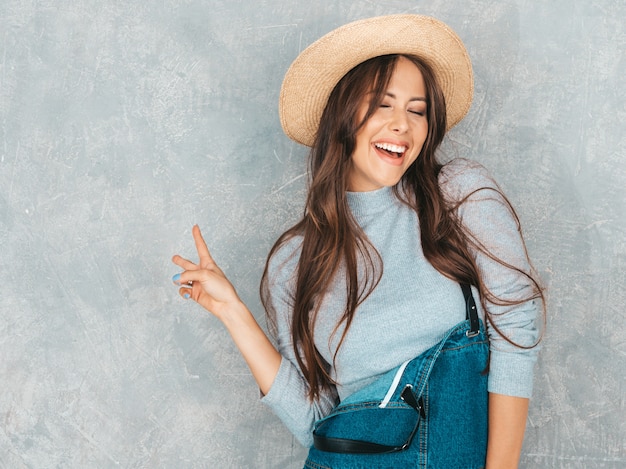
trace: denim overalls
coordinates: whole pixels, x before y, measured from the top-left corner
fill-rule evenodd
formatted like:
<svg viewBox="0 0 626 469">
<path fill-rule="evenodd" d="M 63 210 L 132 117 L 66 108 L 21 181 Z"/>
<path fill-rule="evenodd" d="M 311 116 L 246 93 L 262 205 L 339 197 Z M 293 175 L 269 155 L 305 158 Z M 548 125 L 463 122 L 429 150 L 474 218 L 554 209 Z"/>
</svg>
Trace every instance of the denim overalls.
<svg viewBox="0 0 626 469">
<path fill-rule="evenodd" d="M 314 445 L 310 450 L 304 469 L 410 468 L 447 469 L 478 469 L 484 467 L 487 447 L 488 402 L 487 388 L 488 340 L 482 323 L 478 318 L 476 307 L 469 286 L 461 284 L 466 302 L 466 320 L 449 330 L 440 342 L 422 354 L 390 371 L 370 385 L 346 398 L 327 416 L 315 423 Z"/>
</svg>

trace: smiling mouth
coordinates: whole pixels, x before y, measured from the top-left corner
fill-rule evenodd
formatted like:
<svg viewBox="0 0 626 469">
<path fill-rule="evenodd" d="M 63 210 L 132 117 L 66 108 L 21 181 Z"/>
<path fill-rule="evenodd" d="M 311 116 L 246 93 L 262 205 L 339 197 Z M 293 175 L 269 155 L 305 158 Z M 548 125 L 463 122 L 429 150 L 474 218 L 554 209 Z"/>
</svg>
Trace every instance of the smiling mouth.
<svg viewBox="0 0 626 469">
<path fill-rule="evenodd" d="M 379 150 L 381 150 L 388 155 L 393 158 L 401 158 L 408 148 L 405 146 L 396 145 L 388 143 L 375 143 L 374 146 Z"/>
</svg>

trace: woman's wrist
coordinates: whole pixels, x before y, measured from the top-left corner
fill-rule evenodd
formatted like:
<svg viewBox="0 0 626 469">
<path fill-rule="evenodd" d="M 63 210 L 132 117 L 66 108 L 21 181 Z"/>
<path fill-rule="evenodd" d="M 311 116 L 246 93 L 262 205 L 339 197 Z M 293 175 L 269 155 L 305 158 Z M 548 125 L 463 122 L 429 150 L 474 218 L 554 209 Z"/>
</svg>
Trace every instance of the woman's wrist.
<svg viewBox="0 0 626 469">
<path fill-rule="evenodd" d="M 235 333 L 243 326 L 252 322 L 257 323 L 253 315 L 246 305 L 240 300 L 231 304 L 230 304 L 216 315 L 217 317 L 231 334 Z"/>
</svg>

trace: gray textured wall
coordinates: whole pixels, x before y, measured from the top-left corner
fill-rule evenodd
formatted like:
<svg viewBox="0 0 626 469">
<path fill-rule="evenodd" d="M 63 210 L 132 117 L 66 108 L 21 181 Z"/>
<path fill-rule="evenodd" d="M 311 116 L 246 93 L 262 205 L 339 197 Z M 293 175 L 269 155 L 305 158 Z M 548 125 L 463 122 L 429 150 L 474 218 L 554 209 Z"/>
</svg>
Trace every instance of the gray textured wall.
<svg viewBox="0 0 626 469">
<path fill-rule="evenodd" d="M 520 211 L 532 257 L 549 290 L 548 330 L 538 368 L 522 462 L 524 468 L 626 468 L 625 362 L 626 174 L 625 0 L 401 1 L 336 0 L 326 1 L 163 0 L 158 2 L 125 0 L 1 0 L 0 15 L 0 468 L 298 468 L 306 453 L 258 400 L 258 390 L 221 324 L 194 305 L 180 300 L 169 280 L 177 270 L 168 260 L 173 253 L 193 255 L 190 227 L 199 222 L 215 254 L 259 319 L 263 318 L 256 291 L 266 253 L 276 236 L 299 216 L 304 192 L 304 150 L 283 136 L 277 119 L 277 97 L 283 74 L 298 51 L 324 33 L 345 22 L 368 16 L 401 12 L 429 13 L 449 23 L 464 39 L 476 66 L 475 105 L 464 122 L 450 134 L 445 154 L 471 157 L 488 165 Z"/>
</svg>

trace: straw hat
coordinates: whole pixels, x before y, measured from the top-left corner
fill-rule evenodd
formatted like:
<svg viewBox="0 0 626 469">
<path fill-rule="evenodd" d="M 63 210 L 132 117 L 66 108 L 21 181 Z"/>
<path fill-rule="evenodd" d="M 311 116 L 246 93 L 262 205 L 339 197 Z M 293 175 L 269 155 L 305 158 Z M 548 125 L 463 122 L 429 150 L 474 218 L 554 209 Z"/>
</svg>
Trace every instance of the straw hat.
<svg viewBox="0 0 626 469">
<path fill-rule="evenodd" d="M 287 71 L 281 89 L 279 103 L 279 113 L 282 127 L 288 137 L 307 146 L 313 145 L 319 122 L 330 93 L 342 77 L 355 66 L 373 57 L 389 54 L 409 54 L 417 56 L 430 65 L 444 94 L 447 108 L 447 130 L 463 119 L 470 107 L 473 93 L 473 78 L 470 58 L 460 38 L 446 24 L 432 17 L 409 14 L 401 14 L 370 18 L 350 23 L 332 31 L 313 43 L 298 56 Z"/>
</svg>

